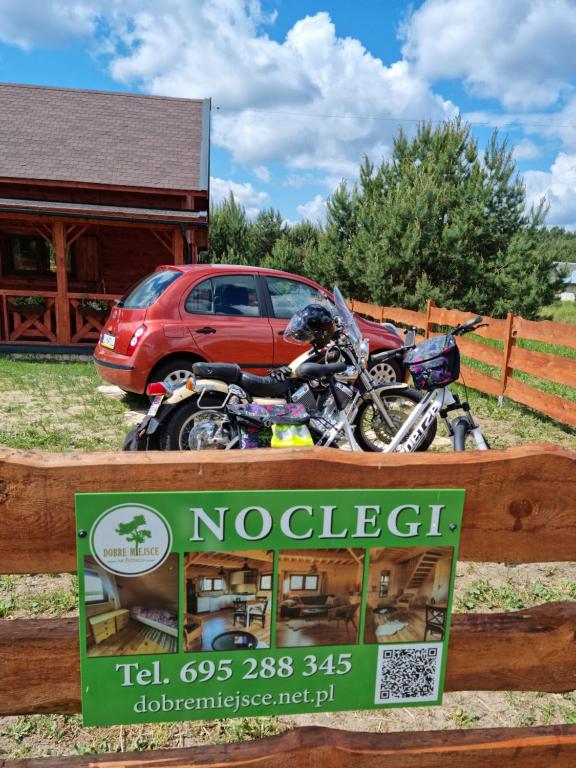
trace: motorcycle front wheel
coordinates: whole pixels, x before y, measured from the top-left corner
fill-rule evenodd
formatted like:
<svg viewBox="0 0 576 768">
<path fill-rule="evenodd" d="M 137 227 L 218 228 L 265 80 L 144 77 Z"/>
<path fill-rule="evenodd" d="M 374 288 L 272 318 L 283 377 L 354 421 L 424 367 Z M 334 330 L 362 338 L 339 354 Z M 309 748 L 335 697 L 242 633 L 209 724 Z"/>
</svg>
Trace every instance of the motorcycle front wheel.
<svg viewBox="0 0 576 768">
<path fill-rule="evenodd" d="M 160 450 L 168 451 L 175 450 L 198 450 L 225 449 L 232 439 L 227 415 L 225 411 L 219 407 L 222 403 L 222 397 L 216 396 L 203 396 L 202 401 L 202 408 L 198 408 L 198 398 L 194 396 L 180 404 L 169 417 L 161 429 L 159 437 L 159 444 Z"/>
<path fill-rule="evenodd" d="M 357 442 L 363 450 L 374 452 L 386 452 L 390 444 L 402 425 L 420 401 L 422 397 L 418 391 L 409 388 L 393 391 L 386 387 L 382 387 L 375 393 L 383 402 L 394 425 L 393 429 L 386 423 L 376 405 L 370 400 L 365 400 L 359 408 L 354 422 L 355 428 L 354 436 Z M 436 418 L 430 425 L 414 451 L 424 451 L 428 449 L 436 436 L 437 424 Z"/>
</svg>

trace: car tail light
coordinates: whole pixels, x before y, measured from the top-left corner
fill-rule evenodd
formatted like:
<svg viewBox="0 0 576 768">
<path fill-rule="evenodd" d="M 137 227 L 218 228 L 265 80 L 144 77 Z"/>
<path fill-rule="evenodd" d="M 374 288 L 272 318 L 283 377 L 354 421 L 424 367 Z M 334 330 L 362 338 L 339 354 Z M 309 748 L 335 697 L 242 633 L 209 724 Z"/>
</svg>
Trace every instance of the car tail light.
<svg viewBox="0 0 576 768">
<path fill-rule="evenodd" d="M 130 340 L 128 350 L 128 354 L 132 354 L 139 342 L 142 336 L 143 336 L 147 329 L 145 324 L 141 324 L 135 331 Z"/>
<path fill-rule="evenodd" d="M 168 393 L 166 386 L 161 382 L 152 382 L 147 386 L 146 390 L 146 394 L 149 396 L 164 395 Z"/>
</svg>

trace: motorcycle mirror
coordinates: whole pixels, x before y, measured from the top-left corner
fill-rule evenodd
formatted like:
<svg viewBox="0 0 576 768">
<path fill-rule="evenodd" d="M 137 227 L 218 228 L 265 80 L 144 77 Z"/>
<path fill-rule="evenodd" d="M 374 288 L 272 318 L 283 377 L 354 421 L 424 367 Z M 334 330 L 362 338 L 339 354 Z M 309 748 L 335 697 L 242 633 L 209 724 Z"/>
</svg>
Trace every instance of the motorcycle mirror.
<svg viewBox="0 0 576 768">
<path fill-rule="evenodd" d="M 414 327 L 405 332 L 404 347 L 410 347 L 414 346 L 415 342 L 416 333 Z"/>
</svg>

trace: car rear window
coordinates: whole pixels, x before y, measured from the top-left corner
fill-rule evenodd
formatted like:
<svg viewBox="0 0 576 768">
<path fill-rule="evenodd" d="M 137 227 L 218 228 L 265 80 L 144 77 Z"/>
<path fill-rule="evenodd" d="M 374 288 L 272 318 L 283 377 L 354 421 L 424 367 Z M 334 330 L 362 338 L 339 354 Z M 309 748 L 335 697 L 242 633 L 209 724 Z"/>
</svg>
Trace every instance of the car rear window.
<svg viewBox="0 0 576 768">
<path fill-rule="evenodd" d="M 117 304 L 118 307 L 128 309 L 141 309 L 149 307 L 158 299 L 168 286 L 181 276 L 181 272 L 174 270 L 165 270 L 152 273 L 146 277 L 130 290 Z"/>
</svg>

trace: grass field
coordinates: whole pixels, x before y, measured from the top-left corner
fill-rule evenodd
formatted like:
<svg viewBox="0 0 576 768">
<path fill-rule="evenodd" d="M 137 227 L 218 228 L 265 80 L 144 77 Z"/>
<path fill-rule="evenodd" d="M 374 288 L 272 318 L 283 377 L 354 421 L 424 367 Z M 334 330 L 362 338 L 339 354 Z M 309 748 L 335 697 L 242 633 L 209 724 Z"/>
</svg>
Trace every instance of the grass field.
<svg viewBox="0 0 576 768">
<path fill-rule="evenodd" d="M 127 751 L 249 739 L 276 733 L 296 725 L 310 724 L 369 731 L 416 730 L 506 726 L 576 722 L 576 694 L 483 693 L 447 693 L 443 707 L 306 715 L 289 718 L 264 717 L 233 720 L 106 728 L 82 728 L 80 716 L 43 715 L 0 718 L 0 758 Z M 83 450 L 120 450 L 125 433 L 146 406 L 145 399 L 129 396 L 113 397 L 98 390 L 100 383 L 92 364 L 28 361 L 0 357 L 0 446 L 48 451 Z M 550 601 L 576 599 L 576 571 L 573 563 L 509 565 L 458 564 L 455 599 L 456 610 L 482 612 L 513 610 Z M 473 410 L 494 449 L 532 442 L 548 442 L 576 449 L 576 432 L 526 408 L 508 402 L 501 408 L 492 397 L 469 391 Z M 77 580 L 71 573 L 36 576 L 0 576 L 0 618 L 76 616 Z M 440 437 L 435 448 L 446 451 L 446 440 Z"/>
</svg>

